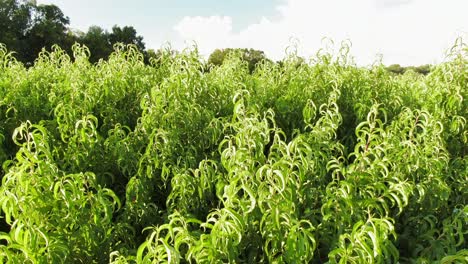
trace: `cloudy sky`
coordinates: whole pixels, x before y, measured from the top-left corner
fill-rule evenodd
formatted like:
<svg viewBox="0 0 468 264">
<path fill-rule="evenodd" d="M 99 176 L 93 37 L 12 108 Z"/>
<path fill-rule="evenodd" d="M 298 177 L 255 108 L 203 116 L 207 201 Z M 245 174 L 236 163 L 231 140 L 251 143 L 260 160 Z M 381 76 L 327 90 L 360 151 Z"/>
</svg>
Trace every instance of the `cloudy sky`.
<svg viewBox="0 0 468 264">
<path fill-rule="evenodd" d="M 297 42 L 299 55 L 310 56 L 326 45 L 323 41 L 324 37 L 331 39 L 336 43 L 349 39 L 352 44 L 351 52 L 359 65 L 371 65 L 381 53 L 385 64 L 417 65 L 442 61 L 446 50 L 452 45 L 459 35 L 468 39 L 468 0 L 269 0 L 199 0 L 195 1 L 181 0 L 164 1 L 160 0 L 81 0 L 39 0 L 38 3 L 53 3 L 60 7 L 71 20 L 71 27 L 84 31 L 93 24 L 109 29 L 116 24 L 120 26 L 130 25 L 135 27 L 138 33 L 143 36 L 147 48 L 157 48 L 169 41 L 173 47 L 179 49 L 189 46 L 195 41 L 203 55 L 209 55 L 214 48 L 243 47 L 259 49 L 265 51 L 268 57 L 278 60 L 285 56 L 285 48 Z"/>
</svg>

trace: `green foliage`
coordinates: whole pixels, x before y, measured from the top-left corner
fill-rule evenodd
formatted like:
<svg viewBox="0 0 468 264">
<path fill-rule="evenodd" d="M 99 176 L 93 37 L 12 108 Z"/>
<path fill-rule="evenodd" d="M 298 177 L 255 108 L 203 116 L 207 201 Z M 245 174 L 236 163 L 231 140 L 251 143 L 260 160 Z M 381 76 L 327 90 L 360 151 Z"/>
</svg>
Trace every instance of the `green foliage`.
<svg viewBox="0 0 468 264">
<path fill-rule="evenodd" d="M 248 65 L 249 72 L 252 73 L 260 62 L 268 60 L 266 56 L 263 51 L 253 49 L 249 49 L 243 48 L 245 49 L 233 48 L 227 48 L 225 49 L 217 49 L 211 53 L 208 59 L 208 64 L 212 66 L 219 66 L 223 64 L 223 63 L 230 55 L 235 54 L 234 56 L 240 56 Z"/>
<path fill-rule="evenodd" d="M 0 51 L 0 154 L 2 185 L 0 189 L 0 262 L 5 263 L 385 263 L 463 263 L 467 260 L 468 212 L 468 127 L 468 48 L 460 41 L 456 42 L 447 61 L 432 67 L 427 76 L 407 72 L 401 75 L 390 74 L 382 64 L 368 69 L 357 67 L 349 57 L 349 47 L 344 43 L 337 55 L 322 51 L 308 61 L 291 54 L 280 64 L 264 60 L 251 68 L 243 50 L 229 53 L 218 63 L 214 54 L 210 61 L 215 67 L 207 66 L 195 49 L 177 53 L 166 47 L 145 57 L 139 46 L 118 44 L 108 51 L 105 42 L 96 41 L 108 55 L 108 60 L 97 60 L 86 46 L 74 44 L 71 55 L 56 46 L 49 51 L 43 50 L 32 67 L 26 68 L 2 45 Z M 109 34 L 101 29 L 93 28 L 95 35 Z"/>
<path fill-rule="evenodd" d="M 432 66 L 427 64 L 426 65 L 414 66 L 402 67 L 401 65 L 397 64 L 393 64 L 387 67 L 386 66 L 386 70 L 392 73 L 399 75 L 403 74 L 407 72 L 414 72 L 419 74 L 426 75 L 430 73 L 431 71 Z"/>
<path fill-rule="evenodd" d="M 89 27 L 88 31 L 81 36 L 78 37 L 76 41 L 83 44 L 89 48 L 91 55 L 90 53 L 89 61 L 93 63 L 97 62 L 101 59 L 107 59 L 113 50 L 113 46 L 120 43 L 125 45 L 132 44 L 141 52 L 145 52 L 145 47 L 142 36 L 138 36 L 136 31 L 133 27 L 129 26 L 120 27 L 116 25 L 112 27 L 112 31 L 110 32 L 107 31 L 98 26 L 93 26 Z"/>
<path fill-rule="evenodd" d="M 23 40 L 27 38 L 29 29 L 32 22 L 31 14 L 33 11 L 33 7 L 28 1 L 8 0 L 2 0 L 0 3 L 0 27 L 2 31 L 0 35 L 0 42 L 6 45 L 11 49 L 17 52 L 21 52 L 26 48 L 26 44 Z"/>
<path fill-rule="evenodd" d="M 113 46 L 118 43 L 129 44 L 135 45 L 141 53 L 145 51 L 145 47 L 142 36 L 137 35 L 135 28 L 131 26 L 120 27 L 115 25 L 110 32 L 107 31 L 97 26 L 91 26 L 86 33 L 80 32 L 69 28 L 70 20 L 62 11 L 60 8 L 52 4 L 37 4 L 36 1 L 24 0 L 0 0 L 0 27 L 2 31 L 0 35 L 0 43 L 4 44 L 11 50 L 15 52 L 14 56 L 21 61 L 27 66 L 32 66 L 39 54 L 44 49 L 50 51 L 53 45 L 58 45 L 64 49 L 70 57 L 73 53 L 71 47 L 76 42 L 84 44 L 92 51 L 89 60 L 94 63 L 99 61 L 99 59 L 107 59 L 113 50 Z"/>
<path fill-rule="evenodd" d="M 98 26 L 91 26 L 86 33 L 84 33 L 80 41 L 89 48 L 92 52 L 89 59 L 92 62 L 96 62 L 100 59 L 107 59 L 110 54 L 111 54 L 113 50 L 111 44 L 110 46 L 108 32 Z"/>
<path fill-rule="evenodd" d="M 0 43 L 6 44 L 8 48 L 16 52 L 15 56 L 22 62 L 32 65 L 39 52 L 44 48 L 48 49 L 55 44 L 69 48 L 75 40 L 74 36 L 67 33 L 70 20 L 56 5 L 45 5 L 41 4 L 37 5 L 35 1 L 9 0 L 2 0 L 0 3 L 0 28 L 2 28 L 2 33 L 0 36 Z"/>
</svg>

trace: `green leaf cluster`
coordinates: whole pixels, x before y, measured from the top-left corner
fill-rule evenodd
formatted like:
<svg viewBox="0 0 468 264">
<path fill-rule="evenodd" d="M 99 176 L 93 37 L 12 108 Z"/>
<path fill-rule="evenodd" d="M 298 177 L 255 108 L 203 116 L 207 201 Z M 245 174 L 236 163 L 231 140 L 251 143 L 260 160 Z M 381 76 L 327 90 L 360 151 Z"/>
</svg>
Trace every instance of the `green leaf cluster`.
<svg viewBox="0 0 468 264">
<path fill-rule="evenodd" d="M 307 62 L 291 51 L 281 65 L 264 59 L 251 68 L 241 53 L 230 53 L 219 66 L 207 66 L 195 47 L 175 54 L 170 48 L 160 50 L 148 66 L 137 46 L 117 44 L 109 59 L 91 63 L 89 48 L 78 44 L 73 45 L 73 57 L 58 47 L 42 52 L 32 67 L 25 67 L 0 45 L 0 155 L 2 184 L 0 188 L 0 261 L 7 263 L 463 263 L 467 260 L 468 216 L 468 48 L 458 39 L 445 62 L 434 66 L 428 75 L 411 74 L 393 75 L 380 63 L 368 68 L 357 67 L 350 56 L 348 43 L 343 43 L 338 55 L 323 49 Z"/>
</svg>

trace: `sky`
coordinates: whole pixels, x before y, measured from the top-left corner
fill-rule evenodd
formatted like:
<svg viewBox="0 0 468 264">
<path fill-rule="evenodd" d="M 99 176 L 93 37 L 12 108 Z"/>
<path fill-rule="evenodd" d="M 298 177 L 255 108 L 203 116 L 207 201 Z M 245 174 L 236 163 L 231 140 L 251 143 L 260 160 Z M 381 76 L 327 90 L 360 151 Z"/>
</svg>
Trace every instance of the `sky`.
<svg viewBox="0 0 468 264">
<path fill-rule="evenodd" d="M 307 57 L 313 56 L 320 49 L 330 45 L 324 38 L 334 41 L 336 50 L 344 40 L 352 44 L 350 52 L 358 65 L 370 65 L 382 58 L 383 64 L 419 65 L 443 62 L 447 50 L 453 45 L 458 36 L 468 40 L 468 0 L 269 0 L 175 0 L 169 1 L 151 0 L 37 0 L 38 4 L 56 4 L 70 19 L 71 27 L 85 32 L 91 25 L 97 25 L 109 30 L 115 25 L 124 26 L 133 26 L 143 38 L 147 48 L 157 49 L 168 43 L 174 48 L 179 50 L 197 43 L 200 53 L 206 57 L 216 48 L 240 47 L 263 50 L 270 59 L 279 60 L 285 56 L 285 50 L 291 46 L 296 47 L 299 55 Z"/>
</svg>

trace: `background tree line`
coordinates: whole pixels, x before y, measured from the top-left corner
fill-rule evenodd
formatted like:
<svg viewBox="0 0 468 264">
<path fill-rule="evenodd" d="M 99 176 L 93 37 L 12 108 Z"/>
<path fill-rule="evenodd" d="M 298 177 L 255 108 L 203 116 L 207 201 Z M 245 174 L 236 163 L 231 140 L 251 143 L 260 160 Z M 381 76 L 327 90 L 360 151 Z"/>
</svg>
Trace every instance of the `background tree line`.
<svg viewBox="0 0 468 264">
<path fill-rule="evenodd" d="M 69 27 L 70 23 L 69 17 L 64 14 L 60 8 L 55 5 L 37 4 L 35 0 L 0 0 L 0 42 L 6 45 L 9 50 L 15 52 L 14 56 L 26 65 L 31 66 L 43 48 L 50 49 L 52 45 L 57 44 L 71 55 L 71 46 L 76 42 L 86 45 L 90 51 L 90 61 L 94 63 L 102 59 L 107 59 L 113 50 L 114 43 L 134 44 L 143 54 L 147 64 L 151 58 L 157 58 L 161 53 L 152 49 L 146 49 L 142 36 L 138 35 L 134 27 L 126 26 L 121 27 L 116 25 L 109 31 L 98 26 L 92 26 L 85 32 L 75 30 Z M 229 53 L 236 52 L 242 54 L 242 58 L 248 63 L 249 72 L 253 72 L 257 64 L 263 60 L 269 60 L 263 51 L 252 49 L 226 48 L 228 49 L 217 49 L 209 56 L 208 64 L 214 66 L 220 66 Z M 410 70 L 424 75 L 430 73 L 430 64 L 417 67 L 403 67 L 395 63 L 386 69 L 395 74 L 402 74 Z"/>
<path fill-rule="evenodd" d="M 26 0 L 0 0 L 0 43 L 4 43 L 8 49 L 15 52 L 15 57 L 27 65 L 31 65 L 38 55 L 42 48 L 50 49 L 52 45 L 57 44 L 70 54 L 71 52 L 71 46 L 76 42 L 86 45 L 90 50 L 91 53 L 90 62 L 97 62 L 100 58 L 106 59 L 113 50 L 113 45 L 119 42 L 127 44 L 134 44 L 142 52 L 146 54 L 145 45 L 143 41 L 143 37 L 138 35 L 135 29 L 131 26 L 123 26 L 125 27 L 114 26 L 110 32 L 98 26 L 91 26 L 86 33 L 69 28 L 70 19 L 64 14 L 60 8 L 54 5 L 38 5 L 36 1 Z"/>
<path fill-rule="evenodd" d="M 385 68 L 388 70 L 388 71 L 398 75 L 404 74 L 406 72 L 412 71 L 420 74 L 427 75 L 431 70 L 431 65 L 425 64 L 427 65 L 416 66 L 412 66 L 404 67 L 398 64 L 393 64 Z"/>
</svg>

